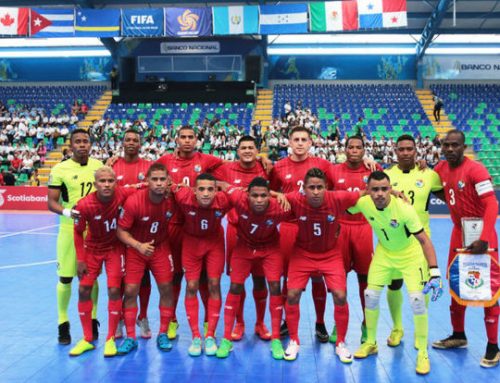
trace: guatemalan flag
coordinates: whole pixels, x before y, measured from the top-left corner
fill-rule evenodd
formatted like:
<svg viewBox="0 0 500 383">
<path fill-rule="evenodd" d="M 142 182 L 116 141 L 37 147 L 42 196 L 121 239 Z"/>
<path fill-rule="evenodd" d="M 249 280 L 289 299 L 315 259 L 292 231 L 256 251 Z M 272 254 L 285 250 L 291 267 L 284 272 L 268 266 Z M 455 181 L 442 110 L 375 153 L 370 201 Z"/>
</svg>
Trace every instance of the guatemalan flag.
<svg viewBox="0 0 500 383">
<path fill-rule="evenodd" d="M 380 28 L 403 27 L 407 26 L 407 11 L 406 0 L 357 0 L 358 5 L 359 23 L 360 29 L 375 29 Z"/>
<path fill-rule="evenodd" d="M 308 21 L 307 4 L 287 4 L 285 5 L 266 5 L 260 6 L 260 15 L 259 19 L 260 23 L 260 34 L 266 35 L 268 34 L 307 33 L 308 25 Z"/>
<path fill-rule="evenodd" d="M 212 7 L 213 17 L 213 34 L 216 35 L 245 34 L 257 34 L 259 30 L 259 11 L 258 6 L 219 6 L 215 7 Z"/>
</svg>

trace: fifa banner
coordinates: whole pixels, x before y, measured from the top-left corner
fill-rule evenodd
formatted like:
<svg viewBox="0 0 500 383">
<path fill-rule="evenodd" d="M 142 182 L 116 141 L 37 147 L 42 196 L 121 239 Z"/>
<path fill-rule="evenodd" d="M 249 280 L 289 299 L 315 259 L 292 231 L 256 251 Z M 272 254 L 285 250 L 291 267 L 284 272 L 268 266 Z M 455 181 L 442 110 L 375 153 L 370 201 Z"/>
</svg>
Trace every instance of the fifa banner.
<svg viewBox="0 0 500 383">
<path fill-rule="evenodd" d="M 163 8 L 145 8 L 141 9 L 122 9 L 122 27 L 121 36 L 137 36 L 141 37 L 156 36 L 164 36 L 164 13 Z"/>
<path fill-rule="evenodd" d="M 457 254 L 451 263 L 448 270 L 450 293 L 455 300 L 462 305 L 473 306 L 480 306 L 489 307 L 494 305 L 498 300 L 500 296 L 500 268 L 498 262 L 489 254 L 474 255 L 469 253 L 462 252 Z"/>
<path fill-rule="evenodd" d="M 165 28 L 167 36 L 182 37 L 187 37 L 210 36 L 212 33 L 212 13 L 210 7 L 206 7 L 202 8 L 165 8 Z"/>
<path fill-rule="evenodd" d="M 47 196 L 48 192 L 48 187 L 12 186 L 4 186 L 0 188 L 0 211 L 5 210 L 47 210 L 48 198 Z"/>
<path fill-rule="evenodd" d="M 498 55 L 483 55 L 463 56 L 432 55 L 423 57 L 423 65 L 424 79 L 429 80 L 479 79 L 500 79 L 500 63 Z"/>
</svg>

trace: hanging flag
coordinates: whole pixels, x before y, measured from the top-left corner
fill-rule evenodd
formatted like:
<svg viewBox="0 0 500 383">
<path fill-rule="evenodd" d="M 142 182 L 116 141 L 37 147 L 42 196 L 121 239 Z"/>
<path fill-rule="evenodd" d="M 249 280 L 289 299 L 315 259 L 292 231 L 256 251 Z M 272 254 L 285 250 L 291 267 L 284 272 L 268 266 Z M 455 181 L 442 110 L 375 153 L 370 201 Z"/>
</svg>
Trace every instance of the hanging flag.
<svg viewBox="0 0 500 383">
<path fill-rule="evenodd" d="M 266 5 L 260 6 L 260 15 L 259 19 L 260 27 L 260 33 L 264 35 L 268 34 L 307 33 L 307 26 L 308 22 L 307 15 L 307 4 L 287 4 L 285 5 Z"/>
<path fill-rule="evenodd" d="M 61 37 L 74 37 L 74 9 L 60 9 L 38 8 L 31 8 L 30 25 L 30 36 L 40 38 Z"/>
<path fill-rule="evenodd" d="M 311 32 L 339 31 L 348 30 L 358 30 L 358 16 L 357 1 L 331 1 L 329 2 L 314 2 L 309 4 L 310 16 L 310 28 Z"/>
<path fill-rule="evenodd" d="M 212 8 L 213 16 L 213 34 L 216 35 L 244 34 L 257 34 L 259 31 L 259 13 L 258 6 L 218 6 Z"/>
<path fill-rule="evenodd" d="M 164 12 L 163 8 L 144 8 L 142 9 L 122 9 L 122 36 L 164 36 Z"/>
<path fill-rule="evenodd" d="M 120 9 L 76 9 L 75 30 L 75 37 L 116 37 L 120 35 Z"/>
<path fill-rule="evenodd" d="M 407 26 L 406 0 L 358 0 L 359 27 L 362 29 L 386 28 L 395 27 L 402 27 Z"/>
<path fill-rule="evenodd" d="M 206 36 L 211 35 L 212 29 L 212 18 L 211 9 L 208 7 L 203 7 L 201 8 L 165 8 L 166 34 L 170 36 L 181 37 Z"/>
<path fill-rule="evenodd" d="M 0 7 L 0 35 L 7 35 L 11 36 L 22 35 L 28 35 L 28 30 L 29 8 L 16 8 Z"/>
</svg>

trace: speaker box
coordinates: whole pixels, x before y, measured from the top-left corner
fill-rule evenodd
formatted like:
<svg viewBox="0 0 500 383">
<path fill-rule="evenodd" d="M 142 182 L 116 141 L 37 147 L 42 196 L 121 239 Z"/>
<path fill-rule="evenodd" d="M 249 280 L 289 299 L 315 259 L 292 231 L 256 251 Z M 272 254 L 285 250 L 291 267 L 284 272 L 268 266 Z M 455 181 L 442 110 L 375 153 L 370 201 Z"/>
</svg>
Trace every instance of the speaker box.
<svg viewBox="0 0 500 383">
<path fill-rule="evenodd" d="M 261 71 L 262 63 L 261 56 L 254 56 L 250 55 L 245 57 L 245 81 L 253 81 L 257 83 L 261 83 Z"/>
<path fill-rule="evenodd" d="M 135 57 L 121 57 L 120 60 L 119 74 L 120 76 L 120 82 L 134 82 L 135 80 L 136 65 L 136 61 Z"/>
</svg>

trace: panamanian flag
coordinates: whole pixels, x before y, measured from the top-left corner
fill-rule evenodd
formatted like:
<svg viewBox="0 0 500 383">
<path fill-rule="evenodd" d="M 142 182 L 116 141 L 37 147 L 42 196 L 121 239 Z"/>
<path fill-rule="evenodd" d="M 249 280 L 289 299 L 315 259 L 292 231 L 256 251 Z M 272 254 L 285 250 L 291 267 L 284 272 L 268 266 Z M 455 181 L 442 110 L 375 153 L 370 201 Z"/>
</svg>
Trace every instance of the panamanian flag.
<svg viewBox="0 0 500 383">
<path fill-rule="evenodd" d="M 382 28 L 407 27 L 407 9 L 406 0 L 357 0 L 358 5 L 359 25 L 359 29 L 378 29 Z"/>
</svg>

